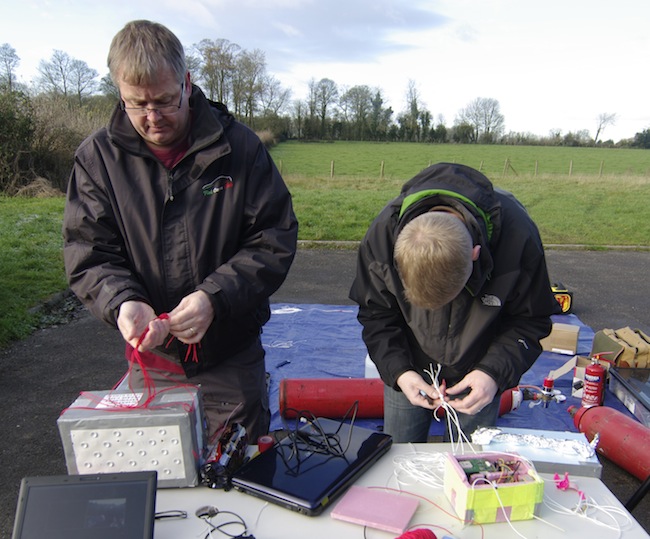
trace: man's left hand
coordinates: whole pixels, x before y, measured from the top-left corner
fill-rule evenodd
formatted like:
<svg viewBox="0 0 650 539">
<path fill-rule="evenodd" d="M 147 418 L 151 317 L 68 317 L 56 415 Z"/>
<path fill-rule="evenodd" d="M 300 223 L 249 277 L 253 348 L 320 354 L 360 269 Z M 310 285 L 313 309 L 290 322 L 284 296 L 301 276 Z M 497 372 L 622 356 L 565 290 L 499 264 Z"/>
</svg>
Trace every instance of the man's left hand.
<svg viewBox="0 0 650 539">
<path fill-rule="evenodd" d="M 200 342 L 213 320 L 215 313 L 211 302 L 207 294 L 202 291 L 196 291 L 183 298 L 176 308 L 169 313 L 170 333 L 183 343 L 188 344 L 195 344 Z"/>
<path fill-rule="evenodd" d="M 484 372 L 479 370 L 473 370 L 466 375 L 462 380 L 453 386 L 447 388 L 446 392 L 448 396 L 452 396 L 457 395 L 469 390 L 468 394 L 462 398 L 450 399 L 448 402 L 456 411 L 470 415 L 476 414 L 493 401 L 498 389 L 496 381 L 490 376 Z"/>
</svg>

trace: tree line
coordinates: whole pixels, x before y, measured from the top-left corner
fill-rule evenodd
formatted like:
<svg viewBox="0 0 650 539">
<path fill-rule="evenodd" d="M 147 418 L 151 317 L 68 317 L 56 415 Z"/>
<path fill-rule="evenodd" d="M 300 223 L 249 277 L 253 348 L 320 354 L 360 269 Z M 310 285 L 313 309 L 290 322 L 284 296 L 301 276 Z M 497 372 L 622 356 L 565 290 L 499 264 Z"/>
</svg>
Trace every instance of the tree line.
<svg viewBox="0 0 650 539">
<path fill-rule="evenodd" d="M 365 85 L 343 86 L 328 78 L 309 80 L 306 99 L 293 99 L 291 90 L 283 87 L 279 80 L 268 72 L 264 52 L 258 49 L 249 51 L 226 39 L 205 39 L 186 49 L 187 63 L 194 80 L 211 100 L 223 102 L 237 118 L 270 140 L 332 141 L 337 140 L 423 142 L 432 143 L 465 143 L 580 146 L 601 145 L 615 146 L 614 142 L 601 140 L 606 127 L 615 123 L 616 114 L 602 113 L 597 118 L 596 136 L 591 138 L 588 130 L 565 133 L 557 130 L 543 137 L 527 133 L 506 132 L 506 122 L 496 98 L 477 97 L 458 112 L 452 124 L 448 125 L 442 115 L 434 116 L 422 100 L 415 81 L 408 81 L 403 110 L 396 112 L 386 101 L 382 89 Z M 50 178 L 57 187 L 65 188 L 74 149 L 92 130 L 106 124 L 119 94 L 108 74 L 102 77 L 84 61 L 71 57 L 65 51 L 55 50 L 50 58 L 39 63 L 37 76 L 28 84 L 18 82 L 15 72 L 21 60 L 11 45 L 6 43 L 0 46 L 0 192 L 12 192 L 22 186 L 29 177 L 42 176 Z M 619 141 L 618 146 L 650 148 L 650 129 L 626 141 Z"/>
</svg>

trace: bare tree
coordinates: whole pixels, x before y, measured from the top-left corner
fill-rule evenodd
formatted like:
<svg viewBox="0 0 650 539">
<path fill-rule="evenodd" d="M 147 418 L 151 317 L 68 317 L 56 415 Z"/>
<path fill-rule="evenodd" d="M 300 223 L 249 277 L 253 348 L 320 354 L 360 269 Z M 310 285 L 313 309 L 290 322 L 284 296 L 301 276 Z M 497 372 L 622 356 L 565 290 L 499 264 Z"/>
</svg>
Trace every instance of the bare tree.
<svg viewBox="0 0 650 539">
<path fill-rule="evenodd" d="M 18 67 L 20 60 L 16 53 L 15 49 L 11 47 L 8 43 L 5 43 L 0 46 L 0 86 L 10 92 L 14 90 L 15 84 L 15 79 L 14 70 Z"/>
<path fill-rule="evenodd" d="M 86 62 L 72 58 L 70 65 L 70 73 L 69 77 L 70 83 L 70 89 L 77 97 L 80 105 L 81 105 L 83 98 L 94 93 L 97 87 L 97 82 L 98 72 L 94 69 L 89 67 Z"/>
<path fill-rule="evenodd" d="M 335 103 L 338 97 L 338 89 L 336 83 L 332 80 L 327 78 L 323 78 L 315 85 L 315 104 L 317 113 L 320 119 L 320 134 L 321 138 L 325 138 L 326 128 L 326 122 L 328 115 L 328 111 L 331 105 Z"/>
<path fill-rule="evenodd" d="M 473 142 L 495 142 L 498 136 L 503 132 L 505 124 L 505 120 L 500 111 L 500 106 L 498 100 L 491 98 L 477 98 L 465 108 L 461 110 L 457 120 L 457 124 L 465 124 L 473 127 Z"/>
<path fill-rule="evenodd" d="M 237 115 L 246 119 L 249 126 L 253 127 L 255 113 L 257 108 L 262 86 L 262 80 L 266 73 L 266 64 L 264 52 L 259 49 L 256 49 L 251 52 L 245 50 L 238 55 L 237 60 L 235 76 L 233 83 L 233 94 L 234 110 Z"/>
<path fill-rule="evenodd" d="M 41 60 L 38 68 L 39 74 L 38 83 L 45 92 L 68 97 L 75 95 L 80 100 L 85 96 L 93 93 L 97 85 L 96 79 L 98 75 L 97 71 L 89 67 L 86 62 L 73 58 L 63 51 L 55 49 L 50 61 Z"/>
<path fill-rule="evenodd" d="M 265 73 L 262 77 L 260 88 L 260 94 L 259 98 L 260 106 L 263 115 L 278 115 L 287 104 L 291 95 L 291 90 L 282 88 L 280 81 L 271 75 Z"/>
<path fill-rule="evenodd" d="M 46 92 L 68 96 L 70 88 L 71 64 L 73 59 L 66 53 L 60 50 L 54 50 L 53 54 L 50 61 L 41 60 L 39 64 L 38 70 L 40 74 L 37 81 L 42 90 Z"/>
<path fill-rule="evenodd" d="M 305 110 L 307 106 L 304 101 L 298 100 L 293 101 L 293 109 L 294 117 L 293 115 L 295 133 L 298 140 L 301 140 L 303 137 L 304 121 L 304 116 Z"/>
<path fill-rule="evenodd" d="M 617 117 L 616 113 L 600 113 L 597 118 L 597 127 L 596 134 L 594 138 L 594 145 L 598 142 L 599 137 L 606 127 L 610 125 L 615 125 Z"/>
<path fill-rule="evenodd" d="M 340 108 L 346 111 L 345 118 L 349 125 L 351 138 L 355 140 L 366 140 L 369 130 L 369 120 L 372 110 L 372 93 L 369 87 L 365 85 L 351 87 L 340 96 L 339 103 Z"/>
<path fill-rule="evenodd" d="M 232 95 L 238 55 L 241 53 L 241 48 L 236 44 L 224 39 L 211 40 L 205 39 L 193 47 L 199 58 L 197 76 L 210 99 L 227 104 Z"/>
</svg>

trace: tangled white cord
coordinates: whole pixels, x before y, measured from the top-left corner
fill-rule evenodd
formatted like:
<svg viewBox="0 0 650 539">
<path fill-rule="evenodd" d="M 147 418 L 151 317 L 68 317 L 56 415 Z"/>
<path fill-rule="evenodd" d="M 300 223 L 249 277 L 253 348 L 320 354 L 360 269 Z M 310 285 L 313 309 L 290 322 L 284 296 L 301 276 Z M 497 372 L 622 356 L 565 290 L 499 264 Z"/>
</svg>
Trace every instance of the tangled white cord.
<svg viewBox="0 0 650 539">
<path fill-rule="evenodd" d="M 407 486 L 415 483 L 419 483 L 432 488 L 443 488 L 444 484 L 444 468 L 446 457 L 445 453 L 418 452 L 413 455 L 398 455 L 393 460 L 395 478 L 400 486 Z"/>
<path fill-rule="evenodd" d="M 457 412 L 449 403 L 444 400 L 441 390 L 440 391 L 439 377 L 441 370 L 441 365 L 436 366 L 435 373 L 432 365 L 430 363 L 429 368 L 423 371 L 430 376 L 433 386 L 439 396 L 441 403 L 434 411 L 433 415 L 436 421 L 440 421 L 436 413 L 442 407 L 444 411 L 447 424 L 447 430 L 449 434 L 452 447 L 452 453 L 456 455 L 459 451 L 462 455 L 465 451 L 464 444 L 468 444 L 472 452 L 476 453 L 470 441 L 463 431 L 461 427 Z M 458 440 L 454 442 L 453 425 L 458 433 Z"/>
<path fill-rule="evenodd" d="M 546 496 L 544 498 L 544 505 L 554 512 L 561 514 L 578 517 L 588 521 L 598 526 L 617 532 L 617 537 L 620 537 L 624 528 L 633 522 L 625 510 L 615 506 L 609 505 L 600 505 L 592 498 L 587 496 L 583 493 L 579 493 L 579 502 L 572 508 L 564 506 L 559 502 Z"/>
</svg>

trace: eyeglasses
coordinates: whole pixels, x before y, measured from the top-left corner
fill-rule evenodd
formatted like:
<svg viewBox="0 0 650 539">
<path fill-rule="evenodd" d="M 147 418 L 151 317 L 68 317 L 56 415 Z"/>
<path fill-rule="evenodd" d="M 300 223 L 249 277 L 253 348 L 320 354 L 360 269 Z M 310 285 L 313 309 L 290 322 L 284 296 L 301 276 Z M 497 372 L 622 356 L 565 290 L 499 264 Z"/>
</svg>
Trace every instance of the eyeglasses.
<svg viewBox="0 0 650 539">
<path fill-rule="evenodd" d="M 181 90 L 178 105 L 173 104 L 171 105 L 161 105 L 153 107 L 126 107 L 123 99 L 121 102 L 121 108 L 122 110 L 135 116 L 147 116 L 150 112 L 155 112 L 161 115 L 172 115 L 177 113 L 181 109 L 184 92 L 184 84 L 181 84 Z"/>
</svg>

